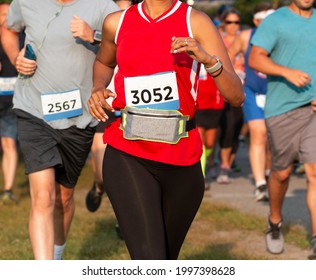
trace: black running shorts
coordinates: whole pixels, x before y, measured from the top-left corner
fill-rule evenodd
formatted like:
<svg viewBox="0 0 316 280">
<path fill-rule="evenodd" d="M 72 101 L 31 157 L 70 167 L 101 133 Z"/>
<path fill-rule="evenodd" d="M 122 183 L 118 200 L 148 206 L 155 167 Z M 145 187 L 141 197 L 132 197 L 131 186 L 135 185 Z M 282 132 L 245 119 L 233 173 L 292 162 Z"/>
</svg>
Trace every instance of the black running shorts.
<svg viewBox="0 0 316 280">
<path fill-rule="evenodd" d="M 56 181 L 66 187 L 71 188 L 75 187 L 81 171 L 86 162 L 91 146 L 95 130 L 95 127 L 88 127 L 85 129 L 80 129 L 74 126 L 66 129 L 54 129 L 44 121 L 32 115 L 20 110 L 15 110 L 18 118 L 18 135 L 21 149 L 24 157 L 25 167 L 25 173 L 28 174 L 51 168 L 55 168 Z"/>
</svg>

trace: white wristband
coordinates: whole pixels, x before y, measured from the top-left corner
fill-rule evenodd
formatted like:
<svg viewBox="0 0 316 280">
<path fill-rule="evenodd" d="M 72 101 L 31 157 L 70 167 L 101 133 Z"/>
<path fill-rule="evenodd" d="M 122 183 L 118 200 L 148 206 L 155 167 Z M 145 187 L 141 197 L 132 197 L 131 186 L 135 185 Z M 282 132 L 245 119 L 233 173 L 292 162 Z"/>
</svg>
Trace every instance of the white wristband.
<svg viewBox="0 0 316 280">
<path fill-rule="evenodd" d="M 213 57 L 215 57 L 217 61 L 213 66 L 209 67 L 208 68 L 204 66 L 205 69 L 207 73 L 209 73 L 211 75 L 219 70 L 223 67 L 223 65 L 220 59 L 216 56 Z"/>
</svg>

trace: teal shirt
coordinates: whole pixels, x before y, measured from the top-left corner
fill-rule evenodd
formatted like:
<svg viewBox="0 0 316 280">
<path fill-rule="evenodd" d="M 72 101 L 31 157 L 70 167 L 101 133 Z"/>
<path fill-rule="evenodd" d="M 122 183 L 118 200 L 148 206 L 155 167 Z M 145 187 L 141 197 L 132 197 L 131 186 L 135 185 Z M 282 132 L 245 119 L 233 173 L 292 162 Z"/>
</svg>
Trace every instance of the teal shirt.
<svg viewBox="0 0 316 280">
<path fill-rule="evenodd" d="M 311 18 L 305 18 L 294 13 L 287 7 L 282 7 L 269 16 L 262 22 L 251 40 L 251 44 L 262 48 L 269 52 L 271 59 L 278 64 L 293 69 L 297 69 L 309 74 L 312 79 L 311 84 L 303 88 L 299 88 L 295 86 L 282 77 L 278 76 L 268 76 L 268 86 L 265 110 L 265 118 L 269 118 L 275 116 L 285 113 L 308 103 L 316 99 L 316 13 L 314 8 Z"/>
</svg>

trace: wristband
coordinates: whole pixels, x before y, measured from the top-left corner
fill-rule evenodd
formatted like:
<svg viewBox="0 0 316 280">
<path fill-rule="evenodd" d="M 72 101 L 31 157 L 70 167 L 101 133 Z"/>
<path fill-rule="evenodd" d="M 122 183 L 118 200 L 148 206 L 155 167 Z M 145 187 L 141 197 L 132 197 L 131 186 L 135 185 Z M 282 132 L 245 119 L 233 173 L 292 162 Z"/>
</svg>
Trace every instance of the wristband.
<svg viewBox="0 0 316 280">
<path fill-rule="evenodd" d="M 216 58 L 217 62 L 212 66 L 210 67 L 206 67 L 204 66 L 205 69 L 207 73 L 209 73 L 211 75 L 216 72 L 220 69 L 223 68 L 223 65 L 220 59 L 216 56 L 213 57 Z"/>
<path fill-rule="evenodd" d="M 100 30 L 94 30 L 93 36 L 93 40 L 94 40 L 92 44 L 95 45 L 97 45 L 101 43 L 102 38 L 102 34 Z"/>
<path fill-rule="evenodd" d="M 217 74 L 213 75 L 210 76 L 213 78 L 215 78 L 219 76 L 219 74 L 220 76 L 223 70 L 223 67 L 221 67 L 219 72 Z"/>
</svg>

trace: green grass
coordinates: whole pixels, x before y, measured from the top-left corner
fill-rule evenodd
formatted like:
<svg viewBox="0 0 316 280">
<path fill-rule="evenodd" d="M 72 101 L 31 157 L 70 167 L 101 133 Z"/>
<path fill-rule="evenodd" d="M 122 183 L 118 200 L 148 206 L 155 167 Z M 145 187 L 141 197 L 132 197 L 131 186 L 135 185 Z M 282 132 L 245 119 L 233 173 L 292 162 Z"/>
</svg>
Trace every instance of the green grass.
<svg viewBox="0 0 316 280">
<path fill-rule="evenodd" d="M 251 250 L 236 250 L 235 245 L 237 241 L 251 235 L 257 235 L 262 239 L 266 224 L 265 219 L 253 215 L 241 213 L 227 206 L 218 204 L 211 204 L 204 201 L 191 228 L 181 251 L 179 259 L 207 259 L 211 260 L 260 259 L 260 257 L 252 255 Z M 67 243 L 64 258 L 70 260 L 106 259 L 111 260 L 119 260 L 130 259 L 124 242 L 117 238 L 115 230 L 116 219 L 106 196 L 103 201 L 99 210 L 94 213 L 88 212 L 85 207 L 85 196 L 92 184 L 93 179 L 91 167 L 88 163 L 83 170 L 79 180 L 75 194 L 76 204 L 76 211 Z M 20 164 L 18 170 L 14 192 L 20 201 L 18 205 L 0 205 L 0 259 L 13 260 L 26 260 L 33 259 L 28 233 L 28 219 L 30 203 L 28 180 L 24 173 L 24 166 Z M 285 237 L 287 242 L 306 249 L 309 245 L 306 231 L 300 227 L 286 223 L 285 228 Z M 2 182 L 2 175 L 0 175 L 0 182 Z"/>
</svg>

